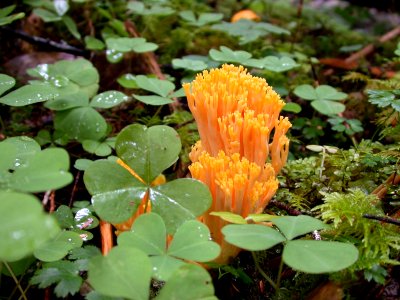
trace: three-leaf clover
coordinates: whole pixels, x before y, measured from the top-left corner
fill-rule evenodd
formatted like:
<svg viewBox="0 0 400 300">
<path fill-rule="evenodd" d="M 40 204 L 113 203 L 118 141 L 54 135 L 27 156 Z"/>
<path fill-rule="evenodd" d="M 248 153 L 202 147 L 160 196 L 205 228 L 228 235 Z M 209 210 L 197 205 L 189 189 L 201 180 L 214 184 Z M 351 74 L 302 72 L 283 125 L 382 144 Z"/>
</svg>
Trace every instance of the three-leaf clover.
<svg viewBox="0 0 400 300">
<path fill-rule="evenodd" d="M 329 228 L 329 226 L 317 219 L 303 215 L 299 216 L 288 216 L 278 217 L 274 216 L 269 220 L 280 230 L 267 226 L 258 224 L 230 225 L 225 226 L 222 230 L 226 241 L 234 245 L 247 250 L 254 251 L 266 250 L 281 243 L 284 243 L 282 259 L 289 266 L 296 270 L 314 274 L 339 271 L 352 265 L 358 258 L 358 249 L 352 244 L 333 241 L 326 241 L 303 239 L 294 239 L 316 230 Z"/>
<path fill-rule="evenodd" d="M 157 176 L 176 162 L 181 149 L 181 142 L 178 134 L 173 128 L 162 125 L 148 127 L 137 124 L 133 124 L 126 127 L 118 134 L 115 145 L 116 152 L 122 164 L 109 160 L 98 160 L 90 164 L 84 175 L 84 181 L 87 189 L 92 195 L 92 203 L 95 211 L 100 218 L 112 223 L 121 223 L 130 218 L 137 210 L 144 197 L 148 197 L 148 201 L 152 211 L 160 215 L 166 224 L 169 233 L 173 233 L 185 221 L 194 219 L 205 212 L 211 204 L 211 196 L 207 187 L 199 181 L 187 178 L 176 179 L 157 186 L 151 184 Z"/>
<path fill-rule="evenodd" d="M 328 85 L 321 85 L 315 88 L 308 84 L 302 84 L 304 85 L 297 86 L 294 91 L 294 94 L 301 98 L 305 100 L 312 101 L 311 106 L 316 110 L 322 114 L 327 115 L 333 115 L 341 113 L 346 109 L 345 105 L 337 101 L 343 100 L 347 97 L 347 93 L 339 92 L 333 87 Z"/>
</svg>

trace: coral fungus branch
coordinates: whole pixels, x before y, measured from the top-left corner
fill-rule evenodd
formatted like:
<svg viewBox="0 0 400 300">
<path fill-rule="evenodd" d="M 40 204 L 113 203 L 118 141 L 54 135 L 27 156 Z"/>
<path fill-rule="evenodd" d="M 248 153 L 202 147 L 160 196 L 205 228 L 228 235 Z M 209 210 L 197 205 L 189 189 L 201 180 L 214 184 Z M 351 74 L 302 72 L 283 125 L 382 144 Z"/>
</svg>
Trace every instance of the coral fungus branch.
<svg viewBox="0 0 400 300">
<path fill-rule="evenodd" d="M 225 262 L 229 257 L 237 254 L 238 250 L 226 243 L 221 234 L 221 229 L 226 223 L 215 216 L 208 215 L 213 211 L 229 211 L 246 217 L 251 213 L 261 213 L 275 193 L 278 187 L 276 176 L 286 162 L 289 149 L 289 140 L 285 135 L 291 125 L 288 119 L 279 116 L 284 103 L 263 78 L 255 77 L 250 74 L 242 66 L 224 65 L 219 69 L 215 69 L 198 74 L 195 80 L 190 84 L 184 84 L 189 107 L 197 123 L 200 136 L 200 141 L 193 146 L 190 156 L 192 164 L 189 168 L 193 178 L 197 179 L 209 186 L 213 198 L 213 202 L 208 212 L 201 219 L 210 229 L 213 239 L 221 244 L 223 253 L 220 262 Z"/>
</svg>

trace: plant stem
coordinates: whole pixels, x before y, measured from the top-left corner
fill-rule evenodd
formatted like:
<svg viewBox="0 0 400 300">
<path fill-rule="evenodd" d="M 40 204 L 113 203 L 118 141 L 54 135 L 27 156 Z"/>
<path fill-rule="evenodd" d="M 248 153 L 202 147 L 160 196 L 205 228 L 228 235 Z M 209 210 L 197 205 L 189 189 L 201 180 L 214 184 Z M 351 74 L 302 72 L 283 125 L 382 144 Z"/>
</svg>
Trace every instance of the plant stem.
<svg viewBox="0 0 400 300">
<path fill-rule="evenodd" d="M 281 258 L 281 261 L 279 267 L 277 279 L 276 285 L 276 289 L 277 291 L 280 287 L 281 278 L 283 267 L 283 258 Z"/>
<path fill-rule="evenodd" d="M 269 282 L 276 292 L 278 289 L 277 285 L 274 282 L 263 270 L 260 266 L 258 262 L 258 260 L 254 252 L 251 252 L 253 259 L 255 263 L 256 268 L 261 275 Z"/>
<path fill-rule="evenodd" d="M 29 285 L 25 288 L 24 292 L 25 293 L 21 295 L 18 299 L 19 300 L 24 299 L 24 296 L 31 286 L 31 284 L 27 284 Z"/>
<path fill-rule="evenodd" d="M 320 168 L 319 173 L 319 179 L 321 180 L 322 178 L 322 174 L 324 166 L 325 155 L 326 151 L 325 153 L 325 147 L 323 147 L 322 150 L 322 156 Z"/>
<path fill-rule="evenodd" d="M 159 116 L 159 112 L 160 113 L 163 106 L 161 104 L 156 111 L 153 116 L 153 118 L 157 116 L 158 114 Z"/>
<path fill-rule="evenodd" d="M 357 147 L 358 145 L 357 140 L 356 140 L 354 135 L 350 136 L 350 138 L 352 142 L 355 149 L 359 148 Z"/>
<path fill-rule="evenodd" d="M 25 300 L 27 300 L 27 298 L 24 291 L 21 286 L 12 269 L 7 262 L 3 262 L 7 269 L 11 275 L 11 276 L 16 284 L 16 285 L 18 289 L 21 293 L 22 298 Z"/>
</svg>

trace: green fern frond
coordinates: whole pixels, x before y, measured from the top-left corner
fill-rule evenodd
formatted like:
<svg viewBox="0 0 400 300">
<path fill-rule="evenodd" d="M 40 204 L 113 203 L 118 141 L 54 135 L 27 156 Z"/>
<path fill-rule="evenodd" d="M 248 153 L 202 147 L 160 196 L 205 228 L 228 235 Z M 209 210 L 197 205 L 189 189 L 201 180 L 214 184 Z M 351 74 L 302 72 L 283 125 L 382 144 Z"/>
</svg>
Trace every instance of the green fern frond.
<svg viewBox="0 0 400 300">
<path fill-rule="evenodd" d="M 382 80 L 378 79 L 369 79 L 367 83 L 367 89 L 377 89 L 381 90 L 398 89 L 400 88 L 400 81 L 397 79 Z"/>
<path fill-rule="evenodd" d="M 366 75 L 358 72 L 353 72 L 355 71 L 347 73 L 344 77 L 343 75 L 342 80 L 345 81 L 349 81 L 354 82 L 358 81 L 367 82 L 371 79 Z"/>
</svg>

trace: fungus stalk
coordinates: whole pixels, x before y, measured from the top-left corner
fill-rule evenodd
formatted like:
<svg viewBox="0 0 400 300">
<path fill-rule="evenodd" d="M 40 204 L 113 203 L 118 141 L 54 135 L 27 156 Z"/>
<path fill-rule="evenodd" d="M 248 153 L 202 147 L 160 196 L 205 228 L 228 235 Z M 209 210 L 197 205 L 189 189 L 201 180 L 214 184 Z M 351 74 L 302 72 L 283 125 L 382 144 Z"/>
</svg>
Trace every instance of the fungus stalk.
<svg viewBox="0 0 400 300">
<path fill-rule="evenodd" d="M 291 125 L 287 118 L 283 118 L 279 115 L 284 103 L 279 96 L 267 83 L 264 79 L 250 75 L 242 66 L 237 67 L 225 64 L 219 69 L 215 69 L 198 74 L 195 80 L 190 84 L 184 84 L 184 88 L 188 101 L 189 107 L 197 123 L 200 136 L 200 141 L 193 146 L 190 157 L 192 163 L 189 167 L 192 177 L 201 181 L 209 187 L 213 198 L 213 202 L 208 212 L 200 218 L 209 228 L 213 239 L 221 245 L 222 253 L 217 262 L 224 263 L 238 254 L 239 249 L 225 242 L 220 229 L 227 223 L 218 217 L 208 214 L 214 211 L 228 211 L 245 217 L 253 213 L 261 213 L 275 193 L 278 187 L 276 176 L 286 162 L 288 154 L 289 140 L 285 135 Z"/>
</svg>

